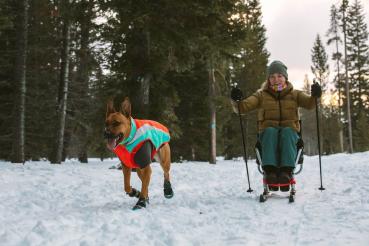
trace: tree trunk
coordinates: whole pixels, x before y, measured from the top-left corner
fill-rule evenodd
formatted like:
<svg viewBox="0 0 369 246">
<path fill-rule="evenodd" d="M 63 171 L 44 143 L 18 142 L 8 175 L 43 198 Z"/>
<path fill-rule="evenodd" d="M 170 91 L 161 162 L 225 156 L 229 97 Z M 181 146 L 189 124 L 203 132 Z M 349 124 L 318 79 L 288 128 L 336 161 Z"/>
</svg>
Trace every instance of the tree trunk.
<svg viewBox="0 0 369 246">
<path fill-rule="evenodd" d="M 18 24 L 17 31 L 17 54 L 15 72 L 15 78 L 16 82 L 17 94 L 15 101 L 15 107 L 14 118 L 15 120 L 13 133 L 12 154 L 11 162 L 16 163 L 24 163 L 25 159 L 25 145 L 25 111 L 26 89 L 26 68 L 27 52 L 28 30 L 28 0 L 21 0 L 18 5 L 19 13 L 17 24 Z"/>
<path fill-rule="evenodd" d="M 150 68 L 147 65 L 145 68 L 144 74 L 140 81 L 140 97 L 141 111 L 144 116 L 148 116 L 149 111 L 150 97 L 149 98 L 150 92 L 150 84 L 152 79 L 152 75 L 151 71 L 147 70 Z M 146 55 L 145 56 L 147 60 L 146 64 L 151 64 L 151 37 L 150 32 L 151 31 L 145 30 L 144 34 L 145 38 L 145 51 Z"/>
<path fill-rule="evenodd" d="M 58 119 L 57 123 L 56 140 L 55 149 L 50 161 L 53 163 L 60 164 L 62 160 L 62 156 L 64 140 L 64 134 L 66 118 L 67 101 L 68 93 L 69 73 L 70 51 L 70 27 L 69 18 L 66 14 L 64 18 L 63 35 L 63 44 L 61 58 L 61 69 L 60 73 L 59 94 L 57 109 Z"/>
<path fill-rule="evenodd" d="M 338 118 L 339 124 L 341 128 L 339 132 L 340 150 L 340 152 L 344 152 L 343 141 L 343 130 L 342 132 L 343 125 L 341 119 L 341 97 L 342 99 L 341 93 L 340 80 L 341 82 L 340 69 L 340 60 L 341 59 L 337 58 L 337 79 L 338 97 Z M 336 47 L 336 52 L 337 56 L 339 54 L 338 39 L 337 32 L 335 41 Z"/>
<path fill-rule="evenodd" d="M 150 101 L 149 95 L 150 91 L 150 82 L 152 78 L 152 77 L 151 73 L 146 73 L 142 79 L 141 77 L 141 92 L 140 90 L 141 102 L 142 112 L 146 117 L 148 113 L 148 109 Z"/>
<path fill-rule="evenodd" d="M 346 90 L 347 110 L 348 132 L 349 146 L 349 153 L 353 153 L 353 149 L 352 130 L 351 113 L 350 92 L 350 88 L 348 80 L 348 70 L 347 55 L 347 51 L 346 32 L 346 19 L 345 15 L 346 9 L 344 6 L 342 13 L 343 13 L 343 24 L 344 44 L 344 48 L 345 60 L 344 58 L 345 64 L 345 80 Z M 345 0 L 344 3 L 345 5 Z"/>
<path fill-rule="evenodd" d="M 212 164 L 216 164 L 216 111 L 214 99 L 215 97 L 215 81 L 214 70 L 212 61 L 210 61 L 209 68 L 209 90 L 208 94 L 209 100 L 210 123 L 210 154 L 209 163 Z"/>
<path fill-rule="evenodd" d="M 87 134 L 88 127 L 87 125 L 88 119 L 86 119 L 89 109 L 89 99 L 88 95 L 89 87 L 89 63 L 90 55 L 88 46 L 90 41 L 90 37 L 91 21 L 93 2 L 92 0 L 87 1 L 83 0 L 83 5 L 86 7 L 82 9 L 88 13 L 83 17 L 81 24 L 81 46 L 79 54 L 80 54 L 80 61 L 78 74 L 77 81 L 81 87 L 81 98 L 84 98 L 81 101 L 81 109 L 79 113 L 78 127 L 79 145 L 78 158 L 81 163 L 88 163 L 88 132 Z"/>
<path fill-rule="evenodd" d="M 195 161 L 196 159 L 196 154 L 195 147 L 193 146 L 191 146 L 191 155 L 192 161 Z"/>
</svg>

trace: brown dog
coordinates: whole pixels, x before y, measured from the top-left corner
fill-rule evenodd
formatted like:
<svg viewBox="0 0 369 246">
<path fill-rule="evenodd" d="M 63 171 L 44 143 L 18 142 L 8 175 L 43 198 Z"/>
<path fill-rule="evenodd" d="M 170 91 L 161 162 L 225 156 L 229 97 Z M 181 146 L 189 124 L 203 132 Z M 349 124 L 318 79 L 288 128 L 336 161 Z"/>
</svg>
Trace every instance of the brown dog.
<svg viewBox="0 0 369 246">
<path fill-rule="evenodd" d="M 128 98 L 125 98 L 118 112 L 114 108 L 112 99 L 107 104 L 107 108 L 105 126 L 105 137 L 108 141 L 106 146 L 117 155 L 122 163 L 122 167 L 124 180 L 124 191 L 131 197 L 135 197 L 139 198 L 133 209 L 139 209 L 145 207 L 148 202 L 148 189 L 152 170 L 150 164 L 153 158 L 159 161 L 164 173 L 164 195 L 167 199 L 173 197 L 173 192 L 170 181 L 170 170 L 171 160 L 169 142 L 170 138 L 168 129 L 164 126 L 157 122 L 148 120 L 139 120 L 131 118 L 131 104 Z M 138 176 L 141 181 L 141 192 L 131 187 L 130 180 L 132 168 L 135 168 Z"/>
</svg>

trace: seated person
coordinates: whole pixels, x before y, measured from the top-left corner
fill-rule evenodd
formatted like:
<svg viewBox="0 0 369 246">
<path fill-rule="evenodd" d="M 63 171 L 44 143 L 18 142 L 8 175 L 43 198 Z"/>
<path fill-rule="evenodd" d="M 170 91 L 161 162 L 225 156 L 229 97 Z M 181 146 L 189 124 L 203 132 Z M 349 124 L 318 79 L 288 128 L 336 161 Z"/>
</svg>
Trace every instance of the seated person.
<svg viewBox="0 0 369 246">
<path fill-rule="evenodd" d="M 295 160 L 297 156 L 297 150 L 296 145 L 299 137 L 298 133 L 300 130 L 298 107 L 302 107 L 308 109 L 313 109 L 315 106 L 315 98 L 321 97 L 321 88 L 319 84 L 313 83 L 311 90 L 311 96 L 301 91 L 294 89 L 292 84 L 288 80 L 287 68 L 281 61 L 273 61 L 267 68 L 267 81 L 262 84 L 261 88 L 248 98 L 242 99 L 242 91 L 237 88 L 233 88 L 231 94 L 233 111 L 238 113 L 238 104 L 239 102 L 240 113 L 246 113 L 258 108 L 258 127 L 259 135 L 262 151 L 262 167 L 265 173 L 266 180 L 267 184 L 285 184 L 289 183 L 292 176 L 292 172 L 295 167 Z"/>
</svg>

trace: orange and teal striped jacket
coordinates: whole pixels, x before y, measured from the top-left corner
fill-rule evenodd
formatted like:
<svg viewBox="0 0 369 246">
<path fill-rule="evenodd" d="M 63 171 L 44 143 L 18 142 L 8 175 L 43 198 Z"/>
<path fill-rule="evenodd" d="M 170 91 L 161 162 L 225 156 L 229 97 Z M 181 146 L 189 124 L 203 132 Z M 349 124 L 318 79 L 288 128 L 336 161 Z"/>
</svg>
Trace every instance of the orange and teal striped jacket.
<svg viewBox="0 0 369 246">
<path fill-rule="evenodd" d="M 138 168 L 137 162 L 136 164 L 133 158 L 144 142 L 148 141 L 152 142 L 153 147 L 152 155 L 151 157 L 152 159 L 161 146 L 170 141 L 169 130 L 163 125 L 155 121 L 149 120 L 140 120 L 131 118 L 131 130 L 129 136 L 126 138 L 114 148 L 114 152 L 125 166 L 132 168 Z"/>
</svg>

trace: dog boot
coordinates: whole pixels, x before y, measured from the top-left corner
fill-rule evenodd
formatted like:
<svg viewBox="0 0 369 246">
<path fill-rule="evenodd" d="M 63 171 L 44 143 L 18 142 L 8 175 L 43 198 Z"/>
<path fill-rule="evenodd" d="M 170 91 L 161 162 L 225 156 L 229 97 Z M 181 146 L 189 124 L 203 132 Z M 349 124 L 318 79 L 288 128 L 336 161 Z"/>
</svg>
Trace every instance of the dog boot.
<svg viewBox="0 0 369 246">
<path fill-rule="evenodd" d="M 168 199 L 173 197 L 174 195 L 173 190 L 171 186 L 171 184 L 169 180 L 165 180 L 164 183 L 164 194 L 165 198 L 169 198 Z"/>
<path fill-rule="evenodd" d="M 140 197 L 137 202 L 135 206 L 132 209 L 132 210 L 136 210 L 144 208 L 146 208 L 146 204 L 149 204 L 149 198 L 144 198 Z"/>
<path fill-rule="evenodd" d="M 286 192 L 289 191 L 290 187 L 290 185 L 291 175 L 287 172 L 282 171 L 279 176 L 280 189 L 282 192 Z"/>
<path fill-rule="evenodd" d="M 135 188 L 131 188 L 131 192 L 129 193 L 125 193 L 131 197 L 134 197 L 139 198 L 140 196 L 140 191 L 136 190 Z"/>
</svg>

